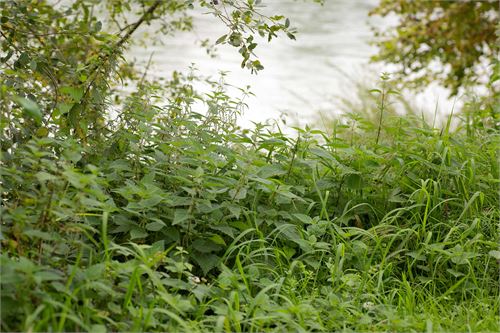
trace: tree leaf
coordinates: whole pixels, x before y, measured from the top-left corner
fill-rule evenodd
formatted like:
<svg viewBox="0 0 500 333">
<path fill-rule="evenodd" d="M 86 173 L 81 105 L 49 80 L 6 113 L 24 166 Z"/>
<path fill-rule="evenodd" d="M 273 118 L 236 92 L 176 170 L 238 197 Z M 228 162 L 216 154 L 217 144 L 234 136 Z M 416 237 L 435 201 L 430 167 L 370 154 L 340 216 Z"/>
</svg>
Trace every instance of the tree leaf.
<svg viewBox="0 0 500 333">
<path fill-rule="evenodd" d="M 36 121 L 37 124 L 40 124 L 43 116 L 37 103 L 29 99 L 17 96 L 16 96 L 12 99 L 22 107 L 27 115 Z"/>
<path fill-rule="evenodd" d="M 222 36 L 217 39 L 215 44 L 217 44 L 215 45 L 219 44 L 223 43 L 226 39 L 227 35 L 224 35 Z"/>
<path fill-rule="evenodd" d="M 66 86 L 61 88 L 60 87 L 60 91 L 72 97 L 73 101 L 76 103 L 78 103 L 81 99 L 83 96 L 84 92 L 83 88 L 79 87 L 74 87 Z"/>
</svg>

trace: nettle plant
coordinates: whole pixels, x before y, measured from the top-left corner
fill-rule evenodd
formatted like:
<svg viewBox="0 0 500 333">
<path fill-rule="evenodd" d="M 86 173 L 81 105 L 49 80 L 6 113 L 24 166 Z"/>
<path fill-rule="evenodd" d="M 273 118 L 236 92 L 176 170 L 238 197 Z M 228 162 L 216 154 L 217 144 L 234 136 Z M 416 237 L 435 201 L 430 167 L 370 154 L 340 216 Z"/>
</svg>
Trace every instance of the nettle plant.
<svg viewBox="0 0 500 333">
<path fill-rule="evenodd" d="M 216 44 L 227 44 L 235 47 L 242 57 L 241 66 L 255 72 L 264 68 L 254 53 L 262 36 L 269 42 L 281 33 L 295 39 L 296 30 L 290 26 L 290 20 L 281 15 L 268 16 L 261 13 L 263 2 L 251 0 L 225 0 L 217 1 L 171 0 L 167 1 L 119 0 L 108 1 L 76 0 L 69 2 L 31 1 L 3 1 L 0 6 L 2 88 L 0 92 L 2 106 L 1 123 L 3 152 L 17 143 L 24 142 L 34 135 L 41 137 L 49 135 L 74 137 L 84 144 L 90 140 L 100 138 L 106 134 L 109 104 L 113 98 L 111 89 L 121 80 L 138 79 L 137 74 L 122 56 L 125 48 L 136 42 L 134 33 L 142 26 L 154 23 L 158 30 L 154 36 L 192 29 L 194 23 L 190 13 L 197 7 L 215 16 L 226 26 L 228 32 L 217 40 Z"/>
<path fill-rule="evenodd" d="M 371 118 L 353 113 L 335 123 L 332 134 L 306 128 L 297 130 L 297 136 L 288 136 L 277 127 L 258 125 L 252 130 L 241 130 L 234 124 L 249 92 L 242 88 L 240 99 L 231 97 L 224 81 L 204 78 L 195 72 L 173 74 L 167 82 L 152 82 L 138 75 L 122 57 L 124 48 L 134 41 L 133 34 L 142 25 L 167 18 L 158 28 L 165 33 L 191 28 L 190 7 L 202 6 L 228 24 L 228 33 L 218 40 L 236 47 L 242 52 L 244 66 L 254 71 L 261 68 L 253 53 L 257 34 L 272 40 L 279 32 L 294 33 L 285 17 L 259 15 L 259 1 L 111 1 L 103 3 L 84 0 L 54 5 L 44 1 L 1 2 L 2 74 L 0 79 L 2 152 L 1 175 L 1 329 L 5 331 L 185 331 L 346 330 L 423 330 L 427 313 L 433 316 L 437 329 L 464 330 L 493 330 L 498 321 L 498 229 L 498 135 L 487 128 L 466 122 L 453 131 L 449 122 L 440 130 L 415 116 L 397 117 L 389 109 L 391 94 L 387 80 L 381 85 L 379 106 Z M 114 93 L 120 79 L 134 82 L 136 90 L 126 96 Z M 105 12 L 109 19 L 102 24 L 95 14 Z M 193 111 L 203 106 L 205 114 Z M 451 303 L 454 310 L 443 311 Z"/>
<path fill-rule="evenodd" d="M 242 66 L 254 72 L 264 68 L 254 53 L 259 35 L 270 41 L 282 33 L 293 39 L 295 31 L 290 25 L 290 21 L 281 15 L 267 16 L 261 13 L 262 1 L 195 1 L 191 0 L 151 1 L 107 1 L 77 0 L 72 2 L 28 1 L 5 1 L 0 4 L 1 49 L 0 107 L 1 148 L 4 173 L 15 177 L 3 180 L 3 195 L 5 206 L 14 209 L 33 205 L 33 211 L 22 211 L 32 217 L 27 218 L 36 230 L 50 229 L 46 221 L 54 219 L 53 205 L 68 194 L 68 186 L 83 189 L 93 180 L 103 180 L 101 170 L 106 161 L 114 161 L 117 167 L 121 159 L 129 160 L 133 156 L 130 166 L 135 178 L 144 176 L 145 149 L 155 144 L 155 139 L 169 142 L 182 135 L 196 125 L 187 120 L 197 116 L 200 136 L 214 135 L 223 128 L 234 126 L 235 115 L 244 107 L 244 102 L 228 98 L 224 86 L 205 79 L 211 93 L 205 96 L 193 91 L 193 81 L 197 79 L 191 74 L 184 82 L 181 74 L 175 73 L 166 86 L 141 80 L 134 68 L 123 57 L 124 50 L 136 41 L 133 34 L 142 26 L 154 23 L 158 28 L 157 35 L 193 29 L 192 10 L 199 8 L 217 17 L 227 27 L 228 33 L 217 40 L 217 44 L 230 44 L 242 55 Z M 3 233 L 13 236 L 11 245 L 20 251 L 27 238 L 18 235 L 25 226 L 22 218 L 5 213 L 2 220 L 9 221 Z M 125 98 L 114 88 L 123 81 L 129 81 L 137 86 L 137 91 Z M 95 188 L 102 192 L 95 198 L 96 202 L 113 202 L 114 191 L 103 190 L 107 184 L 101 184 Z M 205 105 L 208 117 L 190 115 L 192 104 L 198 101 Z M 75 218 L 85 211 L 81 205 L 73 202 L 66 204 Z M 131 199 L 124 189 L 120 194 L 124 204 Z M 174 153 L 176 159 L 182 155 L 184 148 Z M 134 200 L 140 198 L 140 193 L 131 194 Z M 65 175 L 72 175 L 72 181 L 64 180 Z M 130 212 L 138 221 L 138 212 Z M 43 182 L 38 184 L 29 175 Z M 168 105 L 159 109 L 160 102 Z M 143 206 L 141 215 L 149 207 Z M 163 100 L 153 97 L 161 95 Z M 159 125 L 151 127 L 151 122 Z"/>
<path fill-rule="evenodd" d="M 112 256 L 108 232 L 117 243 L 131 241 L 142 244 L 160 241 L 189 249 L 190 260 L 197 263 L 197 269 L 205 273 L 216 266 L 215 252 L 220 252 L 225 241 L 219 234 L 236 232 L 212 230 L 197 217 L 204 216 L 214 225 L 224 216 L 211 216 L 217 207 L 211 207 L 210 198 L 227 195 L 227 205 L 245 198 L 244 183 L 232 190 L 226 188 L 239 183 L 237 172 L 219 181 L 226 189 L 215 190 L 205 184 L 207 176 L 236 168 L 229 137 L 235 128 L 234 119 L 244 106 L 243 101 L 230 98 L 224 85 L 205 80 L 210 92 L 202 95 L 194 90 L 195 76 L 175 73 L 166 86 L 143 79 L 123 57 L 124 49 L 136 42 L 134 33 L 142 26 L 155 22 L 160 35 L 193 28 L 191 11 L 198 7 L 217 17 L 227 26 L 227 33 L 215 42 L 236 48 L 242 56 L 241 66 L 255 72 L 264 68 L 255 54 L 259 38 L 270 41 L 282 33 L 293 39 L 295 32 L 288 19 L 280 15 L 268 16 L 261 13 L 262 1 L 195 1 L 191 0 L 151 1 L 108 1 L 76 0 L 69 2 L 32 1 L 5 1 L 0 3 L 1 72 L 0 85 L 0 116 L 2 192 L 2 225 L 1 236 L 4 252 L 5 272 L 4 287 L 13 292 L 3 294 L 13 312 L 4 312 L 8 318 L 17 318 L 18 311 L 33 312 L 35 308 L 20 310 L 21 305 L 30 303 L 22 293 L 50 281 L 56 283 L 47 290 L 43 286 L 31 296 L 35 307 L 52 291 L 70 288 L 72 277 L 65 288 L 56 282 L 67 277 L 68 265 L 92 267 L 99 255 Z M 137 86 L 136 91 L 125 98 L 114 91 L 122 81 L 130 81 Z M 194 102 L 202 103 L 208 111 L 204 116 L 191 111 Z M 19 285 L 14 277 L 18 273 L 25 274 Z M 61 319 L 56 326 L 63 330 L 65 320 Z M 14 319 L 12 326 L 1 327 L 15 329 L 19 323 Z"/>
</svg>

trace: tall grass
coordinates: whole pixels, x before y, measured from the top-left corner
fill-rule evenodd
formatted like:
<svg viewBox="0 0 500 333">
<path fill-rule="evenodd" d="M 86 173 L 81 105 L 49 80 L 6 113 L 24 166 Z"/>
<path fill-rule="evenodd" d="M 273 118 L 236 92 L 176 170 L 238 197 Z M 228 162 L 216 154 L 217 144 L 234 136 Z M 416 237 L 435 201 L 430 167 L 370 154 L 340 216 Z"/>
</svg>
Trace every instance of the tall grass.
<svg viewBox="0 0 500 333">
<path fill-rule="evenodd" d="M 240 332 L 288 331 L 499 331 L 499 182 L 498 151 L 500 136 L 486 125 L 464 121 L 456 128 L 435 128 L 414 115 L 400 116 L 388 112 L 375 124 L 359 114 L 350 114 L 339 120 L 330 132 L 300 128 L 293 137 L 265 126 L 243 131 L 214 113 L 205 116 L 189 112 L 190 102 L 173 98 L 167 107 L 152 107 L 143 94 L 132 99 L 125 119 L 101 144 L 84 148 L 72 141 L 38 137 L 17 148 L 2 165 L 2 247 L 1 264 L 2 308 L 1 327 L 3 331 L 217 331 Z M 231 100 L 221 94 L 204 96 L 215 104 L 223 102 L 231 113 Z"/>
</svg>

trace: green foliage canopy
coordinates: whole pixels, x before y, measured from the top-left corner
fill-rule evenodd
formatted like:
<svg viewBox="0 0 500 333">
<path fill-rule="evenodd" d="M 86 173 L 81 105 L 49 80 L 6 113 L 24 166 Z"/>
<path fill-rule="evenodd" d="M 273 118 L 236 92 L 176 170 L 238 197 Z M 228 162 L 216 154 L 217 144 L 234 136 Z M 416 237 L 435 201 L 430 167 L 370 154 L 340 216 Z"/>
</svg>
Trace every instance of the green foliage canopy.
<svg viewBox="0 0 500 333">
<path fill-rule="evenodd" d="M 499 2 L 495 0 L 491 1 L 444 1 L 398 0 L 383 0 L 370 14 L 384 16 L 397 15 L 398 19 L 396 26 L 390 29 L 377 29 L 378 40 L 376 44 L 380 47 L 380 52 L 373 59 L 397 65 L 398 70 L 396 76 L 402 81 L 409 83 L 414 87 L 423 86 L 435 80 L 450 88 L 453 95 L 457 94 L 460 87 L 478 83 L 484 74 L 479 69 L 481 65 L 487 65 L 490 77 L 488 82 L 490 90 L 494 88 L 491 84 L 497 80 L 498 66 L 498 37 L 495 31 L 498 27 L 499 11 Z M 435 61 L 440 65 L 432 66 Z"/>
</svg>

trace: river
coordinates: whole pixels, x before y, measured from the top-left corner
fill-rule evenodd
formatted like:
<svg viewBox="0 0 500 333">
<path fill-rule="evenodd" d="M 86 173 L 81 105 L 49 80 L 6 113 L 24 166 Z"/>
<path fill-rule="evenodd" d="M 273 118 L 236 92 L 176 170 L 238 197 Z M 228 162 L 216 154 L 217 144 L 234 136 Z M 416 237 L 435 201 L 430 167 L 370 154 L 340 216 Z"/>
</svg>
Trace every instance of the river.
<svg viewBox="0 0 500 333">
<path fill-rule="evenodd" d="M 186 71 L 193 62 L 202 74 L 217 77 L 218 70 L 228 72 L 226 82 L 239 87 L 250 86 L 255 96 L 245 99 L 249 107 L 242 116 L 241 125 L 246 126 L 252 123 L 275 119 L 286 114 L 289 122 L 303 125 L 315 120 L 319 111 L 328 114 L 334 114 L 338 112 L 332 100 L 352 94 L 353 99 L 356 94 L 354 87 L 356 82 L 364 82 L 371 88 L 378 83 L 374 80 L 384 69 L 383 65 L 369 64 L 369 59 L 377 50 L 368 43 L 374 37 L 369 25 L 387 24 L 380 19 L 368 17 L 369 10 L 378 4 L 378 0 L 326 0 L 323 6 L 307 1 L 279 0 L 262 1 L 266 6 L 265 11 L 282 14 L 290 18 L 292 24 L 299 32 L 295 41 L 282 36 L 268 44 L 265 41 L 255 50 L 266 69 L 253 76 L 248 70 L 240 68 L 241 58 L 236 49 L 228 45 L 222 45 L 217 48 L 218 57 L 212 58 L 198 45 L 200 41 L 209 38 L 212 42 L 227 32 L 224 27 L 217 19 L 201 10 L 194 10 L 195 30 L 162 38 L 162 44 L 147 46 L 133 46 L 127 55 L 127 59 L 135 59 L 138 64 L 144 66 L 152 54 L 152 63 L 147 74 L 151 76 L 169 78 L 174 70 Z M 438 87 L 434 87 L 425 93 L 414 98 L 415 105 L 421 109 L 433 110 L 439 96 L 441 107 L 450 110 L 450 101 L 446 101 L 446 92 Z"/>
</svg>

